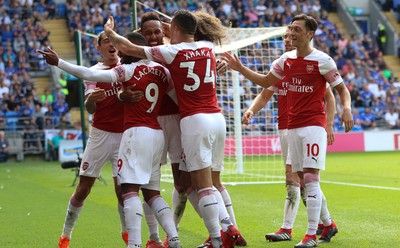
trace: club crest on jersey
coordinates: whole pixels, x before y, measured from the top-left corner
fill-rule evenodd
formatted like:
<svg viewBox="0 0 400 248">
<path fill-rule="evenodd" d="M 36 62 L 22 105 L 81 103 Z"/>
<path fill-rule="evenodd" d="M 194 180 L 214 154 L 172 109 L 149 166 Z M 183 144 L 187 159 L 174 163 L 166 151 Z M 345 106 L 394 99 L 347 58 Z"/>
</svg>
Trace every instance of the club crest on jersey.
<svg viewBox="0 0 400 248">
<path fill-rule="evenodd" d="M 306 71 L 309 73 L 313 72 L 314 68 L 314 66 L 312 65 L 306 65 Z"/>
</svg>

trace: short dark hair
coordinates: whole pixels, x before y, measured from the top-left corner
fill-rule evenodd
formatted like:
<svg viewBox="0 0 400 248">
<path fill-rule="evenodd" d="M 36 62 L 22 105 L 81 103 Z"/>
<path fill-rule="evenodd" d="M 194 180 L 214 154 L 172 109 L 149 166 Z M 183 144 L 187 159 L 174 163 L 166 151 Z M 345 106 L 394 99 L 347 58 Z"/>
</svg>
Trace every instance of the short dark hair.
<svg viewBox="0 0 400 248">
<path fill-rule="evenodd" d="M 107 36 L 105 32 L 103 31 L 101 31 L 98 35 L 97 42 L 98 46 L 100 46 L 102 41 L 102 40 L 106 39 L 104 37 L 108 38 L 107 37 Z"/>
<path fill-rule="evenodd" d="M 296 15 L 292 20 L 290 24 L 291 24 L 295 21 L 300 20 L 304 20 L 305 22 L 306 29 L 309 31 L 311 31 L 315 32 L 317 30 L 318 26 L 318 22 L 311 16 L 304 14 L 298 14 L 300 15 Z"/>
<path fill-rule="evenodd" d="M 159 17 L 158 13 L 154 12 L 148 12 L 141 15 L 141 22 L 140 27 L 142 28 L 144 23 L 148 21 L 153 21 L 151 20 L 159 21 L 160 23 L 162 22 L 160 16 Z"/>
<path fill-rule="evenodd" d="M 131 42 L 136 45 L 143 46 L 147 46 L 147 41 L 143 35 L 139 33 L 135 32 L 131 32 L 124 35 L 124 37 L 128 39 Z"/>
<path fill-rule="evenodd" d="M 184 34 L 194 35 L 196 31 L 197 27 L 197 20 L 196 18 L 190 11 L 186 10 L 179 10 L 175 12 L 172 20 L 179 28 Z"/>
</svg>

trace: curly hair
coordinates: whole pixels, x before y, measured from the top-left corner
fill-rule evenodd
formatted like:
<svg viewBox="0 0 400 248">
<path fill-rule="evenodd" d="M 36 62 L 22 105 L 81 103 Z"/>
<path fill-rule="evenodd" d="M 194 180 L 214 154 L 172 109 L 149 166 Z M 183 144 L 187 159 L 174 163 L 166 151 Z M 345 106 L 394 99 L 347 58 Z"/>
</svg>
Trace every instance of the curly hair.
<svg viewBox="0 0 400 248">
<path fill-rule="evenodd" d="M 227 27 L 223 26 L 221 22 L 218 18 L 213 15 L 210 14 L 203 11 L 197 11 L 193 13 L 197 20 L 197 27 L 195 35 L 195 39 L 198 40 L 204 40 L 213 42 L 220 45 L 222 44 L 222 41 L 226 36 Z"/>
<path fill-rule="evenodd" d="M 140 28 L 143 28 L 143 24 L 148 21 L 153 21 L 151 20 L 159 21 L 160 23 L 162 22 L 160 16 L 155 12 L 146 12 L 148 13 L 144 13 L 141 17 L 141 21 Z"/>
</svg>

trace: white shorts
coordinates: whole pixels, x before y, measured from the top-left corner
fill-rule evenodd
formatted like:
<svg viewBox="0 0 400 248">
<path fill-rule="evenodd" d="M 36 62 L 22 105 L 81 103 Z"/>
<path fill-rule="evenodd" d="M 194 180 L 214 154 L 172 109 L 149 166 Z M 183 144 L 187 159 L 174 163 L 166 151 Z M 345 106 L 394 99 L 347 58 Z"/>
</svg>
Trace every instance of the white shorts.
<svg viewBox="0 0 400 248">
<path fill-rule="evenodd" d="M 284 162 L 285 165 L 289 164 L 290 166 L 291 162 L 289 151 L 290 152 L 288 141 L 288 129 L 281 129 L 283 130 L 279 130 L 280 144 L 281 144 L 282 158 Z"/>
<path fill-rule="evenodd" d="M 112 176 L 115 177 L 117 176 L 118 166 L 118 154 L 121 140 L 122 136 L 122 133 L 116 133 L 108 132 L 98 129 L 92 126 L 91 129 L 88 141 L 82 157 L 82 162 L 80 168 L 80 175 L 90 177 L 99 177 L 102 169 L 105 164 L 110 161 L 112 168 Z"/>
<path fill-rule="evenodd" d="M 210 166 L 215 171 L 223 171 L 224 145 L 226 134 L 226 125 L 224 117 L 221 113 L 213 113 L 211 114 L 197 114 L 183 118 L 181 121 L 182 143 L 184 153 L 184 157 L 187 169 L 188 172 L 199 170 Z"/>
<path fill-rule="evenodd" d="M 161 165 L 167 164 L 167 154 L 172 164 L 179 163 L 183 160 L 181 159 L 182 153 L 181 137 L 180 122 L 180 114 L 175 114 L 173 115 L 168 115 L 158 116 L 158 121 L 164 133 L 165 144 L 161 160 Z"/>
<path fill-rule="evenodd" d="M 135 184 L 142 185 L 143 188 L 160 191 L 160 165 L 161 155 L 164 144 L 164 135 L 162 130 L 153 129 L 146 127 L 133 127 L 128 129 L 123 134 L 119 154 L 119 161 L 118 161 L 120 169 L 118 173 L 118 184 Z"/>
<path fill-rule="evenodd" d="M 310 126 L 294 129 L 288 130 L 288 135 L 292 168 L 293 172 L 299 171 L 303 171 L 303 168 L 312 168 L 321 170 L 325 170 L 325 165 L 327 145 L 327 135 L 326 131 L 323 127 L 317 126 Z"/>
</svg>

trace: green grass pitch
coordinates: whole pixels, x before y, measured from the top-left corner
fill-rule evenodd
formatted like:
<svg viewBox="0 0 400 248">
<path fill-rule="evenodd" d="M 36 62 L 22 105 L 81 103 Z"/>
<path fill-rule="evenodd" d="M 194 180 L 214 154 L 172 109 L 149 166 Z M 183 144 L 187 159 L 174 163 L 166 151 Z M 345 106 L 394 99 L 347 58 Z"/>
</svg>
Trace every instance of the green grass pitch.
<svg viewBox="0 0 400 248">
<path fill-rule="evenodd" d="M 400 152 L 382 152 L 380 153 L 333 153 L 327 155 L 327 170 L 321 173 L 322 186 L 332 216 L 339 228 L 339 232 L 329 244 L 320 244 L 319 247 L 362 248 L 370 247 L 391 248 L 400 246 Z M 62 228 L 68 201 L 74 189 L 70 185 L 76 175 L 72 170 L 62 170 L 59 163 L 41 162 L 27 162 L 19 163 L 10 162 L 0 164 L 0 248 L 39 248 L 56 247 Z M 285 191 L 284 183 L 278 184 L 228 185 L 239 227 L 243 235 L 248 240 L 248 247 L 255 248 L 268 247 L 273 248 L 292 247 L 301 240 L 306 230 L 306 214 L 304 206 L 300 206 L 293 233 L 293 242 L 271 243 L 265 241 L 264 234 L 277 230 L 281 226 Z M 106 165 L 102 176 L 107 180 L 108 186 L 98 180 L 85 204 L 72 236 L 70 248 L 96 248 L 125 247 L 120 235 L 119 218 L 117 212 L 110 167 Z M 188 203 L 179 231 L 183 247 L 190 248 L 196 247 L 208 236 L 202 221 Z M 172 183 L 162 182 L 162 194 L 170 205 L 171 199 Z M 143 223 L 143 245 L 147 242 L 148 233 L 147 228 Z M 161 238 L 165 237 L 162 230 Z"/>
</svg>

